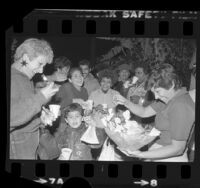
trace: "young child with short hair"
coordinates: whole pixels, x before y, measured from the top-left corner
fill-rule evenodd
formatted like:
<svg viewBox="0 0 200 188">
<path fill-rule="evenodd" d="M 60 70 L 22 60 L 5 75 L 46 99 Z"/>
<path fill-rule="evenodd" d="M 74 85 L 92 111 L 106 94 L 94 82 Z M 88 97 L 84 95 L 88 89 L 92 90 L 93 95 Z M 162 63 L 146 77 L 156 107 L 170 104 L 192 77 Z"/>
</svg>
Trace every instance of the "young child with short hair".
<svg viewBox="0 0 200 188">
<path fill-rule="evenodd" d="M 99 144 L 91 145 L 81 141 L 81 138 L 87 129 L 87 128 L 84 121 L 83 123 L 83 109 L 80 104 L 74 103 L 73 103 L 69 105 L 64 109 L 65 127 L 65 128 L 63 132 L 57 132 L 55 135 L 58 146 L 60 149 L 64 148 L 68 148 L 72 150 L 72 152 L 71 156 L 69 160 L 93 160 L 91 152 L 91 148 L 97 148 L 101 147 L 105 139 L 105 135 L 104 129 L 103 129 L 96 127 L 96 134 L 99 141 Z"/>
</svg>

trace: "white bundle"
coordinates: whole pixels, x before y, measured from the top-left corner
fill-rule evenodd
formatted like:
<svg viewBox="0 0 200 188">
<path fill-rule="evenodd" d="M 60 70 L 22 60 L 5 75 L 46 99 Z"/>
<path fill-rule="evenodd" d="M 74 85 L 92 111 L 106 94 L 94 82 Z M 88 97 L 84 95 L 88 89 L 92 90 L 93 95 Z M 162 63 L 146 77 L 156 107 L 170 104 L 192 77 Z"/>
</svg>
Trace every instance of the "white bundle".
<svg viewBox="0 0 200 188">
<path fill-rule="evenodd" d="M 92 126 L 88 126 L 87 130 L 85 132 L 82 136 L 80 140 L 89 144 L 99 144 L 99 141 L 96 134 L 96 127 Z"/>
<path fill-rule="evenodd" d="M 131 121 L 130 118 L 130 111 L 126 110 L 123 114 L 123 115 L 125 119 L 125 124 L 122 124 L 118 117 L 113 118 L 114 121 L 109 121 L 105 118 L 104 117 L 102 121 L 105 126 L 105 130 L 108 136 L 116 143 L 118 147 L 132 151 L 137 150 L 146 145 L 155 139 L 160 133 L 160 131 L 154 128 L 149 132 L 148 132 L 139 124 L 135 121 Z"/>
</svg>

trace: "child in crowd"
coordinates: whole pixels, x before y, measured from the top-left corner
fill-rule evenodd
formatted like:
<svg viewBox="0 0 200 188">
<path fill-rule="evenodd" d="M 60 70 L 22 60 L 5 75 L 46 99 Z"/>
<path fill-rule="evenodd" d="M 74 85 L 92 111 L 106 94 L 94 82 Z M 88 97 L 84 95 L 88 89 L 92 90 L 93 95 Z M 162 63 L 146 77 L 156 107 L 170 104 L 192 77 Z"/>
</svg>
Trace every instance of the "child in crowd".
<svg viewBox="0 0 200 188">
<path fill-rule="evenodd" d="M 71 156 L 69 160 L 93 160 L 91 152 L 91 148 L 97 148 L 101 147 L 105 139 L 106 133 L 105 135 L 104 129 L 103 129 L 96 127 L 96 134 L 99 141 L 99 144 L 92 145 L 82 142 L 81 139 L 82 135 L 84 134 L 87 129 L 86 125 L 85 124 L 82 120 L 83 120 L 83 111 L 82 106 L 76 103 L 73 103 L 69 105 L 64 109 L 65 127 L 64 131 L 55 133 L 55 136 L 58 146 L 60 149 L 64 148 L 68 148 L 72 150 L 72 152 Z M 95 123 L 95 121 L 92 122 Z"/>
</svg>

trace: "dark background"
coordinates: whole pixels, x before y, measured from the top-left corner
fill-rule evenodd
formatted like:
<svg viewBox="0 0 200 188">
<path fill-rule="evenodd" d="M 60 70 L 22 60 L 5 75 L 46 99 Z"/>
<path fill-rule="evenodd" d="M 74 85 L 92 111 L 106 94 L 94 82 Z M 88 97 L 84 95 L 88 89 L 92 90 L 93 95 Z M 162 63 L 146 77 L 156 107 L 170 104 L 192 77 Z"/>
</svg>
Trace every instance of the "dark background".
<svg viewBox="0 0 200 188">
<path fill-rule="evenodd" d="M 14 38 L 17 41 L 16 46 L 17 47 L 25 40 L 30 37 L 32 38 L 34 37 L 43 39 L 49 42 L 52 47 L 54 54 L 54 58 L 61 56 L 65 56 L 70 59 L 73 65 L 73 66 L 77 66 L 79 61 L 83 59 L 88 59 L 91 63 L 92 67 L 95 64 L 96 60 L 96 58 L 101 56 L 108 52 L 113 46 L 118 45 L 118 43 L 114 41 L 110 41 L 97 39 L 93 37 L 56 37 L 46 36 L 42 37 L 34 36 L 25 36 L 21 37 L 13 37 L 12 42 Z M 52 69 L 52 64 L 48 65 L 46 65 L 45 70 L 44 70 L 46 74 L 51 73 Z"/>
</svg>

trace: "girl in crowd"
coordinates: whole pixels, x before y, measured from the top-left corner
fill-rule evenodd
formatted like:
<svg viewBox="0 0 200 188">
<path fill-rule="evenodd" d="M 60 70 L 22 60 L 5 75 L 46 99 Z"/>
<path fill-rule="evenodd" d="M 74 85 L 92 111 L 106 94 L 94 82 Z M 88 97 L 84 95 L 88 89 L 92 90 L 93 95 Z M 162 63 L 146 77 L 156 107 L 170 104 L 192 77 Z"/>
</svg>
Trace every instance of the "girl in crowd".
<svg viewBox="0 0 200 188">
<path fill-rule="evenodd" d="M 121 96 L 116 96 L 115 98 L 117 103 L 123 104 L 129 108 L 133 113 L 144 117 L 148 117 L 156 114 L 155 125 L 156 128 L 162 132 L 158 140 L 152 144 L 148 151 L 143 152 L 139 151 L 136 151 L 131 154 L 131 156 L 154 161 L 177 162 L 188 162 L 187 154 L 187 150 L 186 146 L 192 126 L 195 120 L 195 107 L 194 103 L 186 90 L 186 88 L 182 88 L 182 84 L 180 79 L 173 69 L 169 69 L 170 65 L 165 64 L 158 67 L 156 71 L 152 75 L 152 79 L 153 83 L 152 91 L 154 92 L 156 99 L 162 100 L 166 104 L 163 108 L 158 108 L 158 105 L 152 105 L 145 108 L 134 104 L 129 101 Z"/>
</svg>

